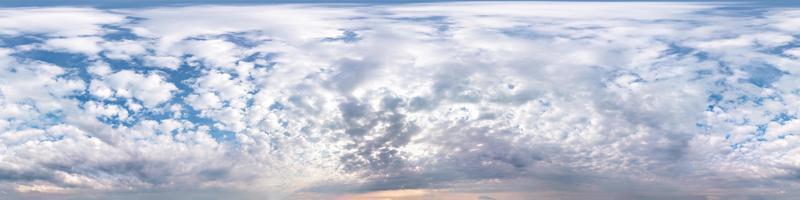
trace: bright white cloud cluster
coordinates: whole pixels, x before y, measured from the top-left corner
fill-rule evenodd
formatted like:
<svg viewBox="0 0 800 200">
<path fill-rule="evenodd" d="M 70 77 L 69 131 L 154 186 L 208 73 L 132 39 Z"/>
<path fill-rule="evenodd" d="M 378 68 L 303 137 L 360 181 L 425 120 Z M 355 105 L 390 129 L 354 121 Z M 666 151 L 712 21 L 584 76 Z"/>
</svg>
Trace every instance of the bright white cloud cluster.
<svg viewBox="0 0 800 200">
<path fill-rule="evenodd" d="M 107 10 L 87 8 L 37 8 L 0 10 L 0 190 L 14 198 L 34 198 L 49 195 L 101 198 L 147 191 L 236 191 L 240 197 L 297 198 L 312 194 L 332 194 L 400 189 L 439 189 L 469 191 L 521 191 L 540 194 L 554 191 L 575 198 L 591 193 L 610 199 L 667 198 L 792 198 L 800 173 L 800 88 L 799 13 L 793 10 L 765 10 L 757 15 L 720 7 L 737 5 L 670 3 L 503 3 L 335 5 L 197 6 Z"/>
</svg>

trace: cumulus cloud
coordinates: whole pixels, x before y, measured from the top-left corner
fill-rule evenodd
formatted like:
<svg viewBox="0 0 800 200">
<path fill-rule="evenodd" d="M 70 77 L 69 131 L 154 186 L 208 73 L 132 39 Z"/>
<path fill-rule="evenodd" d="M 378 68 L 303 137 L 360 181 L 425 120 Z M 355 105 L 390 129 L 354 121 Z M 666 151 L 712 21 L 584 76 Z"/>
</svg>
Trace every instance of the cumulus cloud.
<svg viewBox="0 0 800 200">
<path fill-rule="evenodd" d="M 55 51 L 62 51 L 66 52 L 84 54 L 90 56 L 96 55 L 98 53 L 102 50 L 99 46 L 100 38 L 94 37 L 75 37 L 73 38 L 59 38 L 51 39 L 45 42 L 45 46 L 43 49 Z"/>
<path fill-rule="evenodd" d="M 142 74 L 129 70 L 122 70 L 103 77 L 102 80 L 92 80 L 90 88 L 91 92 L 94 96 L 106 99 L 112 97 L 117 97 L 140 100 L 146 107 L 154 107 L 170 99 L 177 88 L 172 83 L 166 82 L 164 77 L 160 74 L 156 73 Z"/>
<path fill-rule="evenodd" d="M 87 8 L 31 8 L 0 11 L 0 189 L 13 198 L 57 197 L 98 198 L 142 198 L 147 191 L 175 198 L 198 192 L 223 193 L 238 198 L 322 198 L 360 193 L 350 197 L 423 197 L 440 193 L 478 199 L 551 198 L 583 199 L 590 195 L 599 199 L 664 199 L 793 198 L 800 167 L 798 137 L 798 63 L 797 11 L 770 10 L 749 16 L 722 8 L 726 4 L 673 3 L 548 3 L 500 2 L 375 5 L 314 5 L 194 6 L 106 10 Z"/>
</svg>

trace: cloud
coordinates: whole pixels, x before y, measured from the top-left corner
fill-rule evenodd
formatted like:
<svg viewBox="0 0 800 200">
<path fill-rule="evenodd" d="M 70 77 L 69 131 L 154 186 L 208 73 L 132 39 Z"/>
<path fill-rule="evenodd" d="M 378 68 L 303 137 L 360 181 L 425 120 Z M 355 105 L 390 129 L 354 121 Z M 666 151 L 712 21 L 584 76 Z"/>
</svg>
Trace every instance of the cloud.
<svg viewBox="0 0 800 200">
<path fill-rule="evenodd" d="M 179 68 L 182 62 L 179 58 L 167 56 L 147 56 L 142 58 L 145 66 L 150 66 L 161 67 L 169 69 L 175 70 Z"/>
<path fill-rule="evenodd" d="M 172 83 L 166 82 L 164 77 L 158 73 L 142 74 L 127 70 L 122 70 L 115 73 L 104 76 L 102 82 L 93 80 L 92 85 L 92 94 L 101 98 L 109 98 L 113 92 L 113 97 L 130 98 L 140 100 L 146 107 L 154 107 L 172 98 L 172 94 L 178 89 Z"/>
<path fill-rule="evenodd" d="M 416 4 L 326 5 L 186 6 L 108 10 L 85 8 L 30 8 L 0 11 L 0 190 L 14 198 L 101 198 L 186 197 L 191 193 L 249 198 L 354 197 L 412 192 L 418 196 L 434 195 L 505 199 L 558 198 L 639 199 L 792 198 L 800 165 L 797 160 L 798 98 L 798 38 L 793 30 L 795 10 L 787 9 L 745 15 L 723 9 L 726 4 L 680 3 L 577 3 L 484 2 Z"/>
<path fill-rule="evenodd" d="M 45 47 L 42 49 L 57 51 L 62 51 L 72 53 L 80 53 L 85 54 L 88 56 L 92 56 L 98 54 L 102 49 L 98 45 L 100 38 L 94 37 L 78 37 L 74 38 L 61 38 L 51 39 L 44 43 Z"/>
<path fill-rule="evenodd" d="M 110 59 L 123 60 L 130 61 L 134 56 L 139 56 L 146 53 L 146 48 L 141 44 L 135 41 L 123 40 L 124 41 L 109 42 L 103 44 L 104 48 L 107 52 L 103 54 Z M 164 61 L 162 57 L 161 59 L 156 59 L 154 63 L 158 63 L 154 66 L 166 66 L 173 69 L 177 67 L 172 67 L 176 64 L 164 64 L 170 61 Z"/>
<path fill-rule="evenodd" d="M 40 34 L 44 34 L 67 37 L 72 36 L 81 36 L 101 34 L 104 30 L 100 25 L 119 23 L 125 21 L 125 16 L 118 15 L 107 12 L 89 8 L 22 8 L 20 9 L 4 9 L 0 15 L 3 21 L 0 25 L 1 33 L 5 35 Z"/>
</svg>

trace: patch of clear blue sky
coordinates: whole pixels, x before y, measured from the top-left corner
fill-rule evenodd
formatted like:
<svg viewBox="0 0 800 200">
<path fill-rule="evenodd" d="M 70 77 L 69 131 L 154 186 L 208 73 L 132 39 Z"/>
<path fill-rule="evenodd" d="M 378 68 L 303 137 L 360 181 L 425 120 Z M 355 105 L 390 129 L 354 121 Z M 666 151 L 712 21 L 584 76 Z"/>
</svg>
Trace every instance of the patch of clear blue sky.
<svg viewBox="0 0 800 200">
<path fill-rule="evenodd" d="M 38 7 L 61 6 L 85 6 L 101 8 L 121 8 L 144 7 L 167 6 L 193 5 L 212 4 L 274 4 L 297 3 L 346 3 L 387 4 L 410 3 L 449 2 L 457 2 L 450 0 L 338 0 L 334 1 L 328 0 L 111 0 L 105 1 L 89 0 L 3 0 L 0 3 L 0 7 Z M 549 0 L 552 2 L 711 2 L 718 3 L 730 2 L 747 4 L 753 6 L 776 7 L 782 7 L 787 6 L 796 7 L 800 6 L 800 0 L 599 0 L 573 0 L 569 1 L 561 0 Z M 475 0 L 466 0 L 470 2 Z"/>
</svg>

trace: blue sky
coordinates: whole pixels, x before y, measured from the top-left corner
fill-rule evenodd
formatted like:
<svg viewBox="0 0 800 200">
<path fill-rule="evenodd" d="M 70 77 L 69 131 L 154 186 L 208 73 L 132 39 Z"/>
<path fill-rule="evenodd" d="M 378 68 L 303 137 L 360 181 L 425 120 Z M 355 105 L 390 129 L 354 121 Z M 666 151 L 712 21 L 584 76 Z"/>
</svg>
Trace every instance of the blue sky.
<svg viewBox="0 0 800 200">
<path fill-rule="evenodd" d="M 800 186 L 800 88 L 800 11 L 788 2 L 733 4 L 726 2 L 431 2 L 420 4 L 402 2 L 336 5 L 314 3 L 191 2 L 118 1 L 100 4 L 75 1 L 6 2 L 0 10 L 0 199 L 540 199 L 797 199 Z"/>
</svg>

